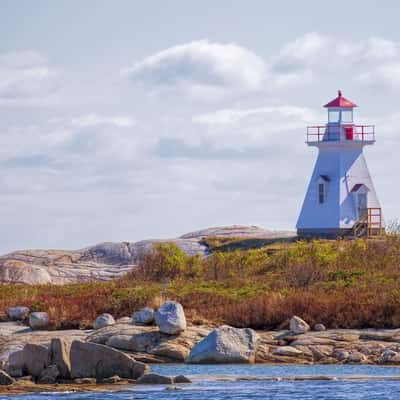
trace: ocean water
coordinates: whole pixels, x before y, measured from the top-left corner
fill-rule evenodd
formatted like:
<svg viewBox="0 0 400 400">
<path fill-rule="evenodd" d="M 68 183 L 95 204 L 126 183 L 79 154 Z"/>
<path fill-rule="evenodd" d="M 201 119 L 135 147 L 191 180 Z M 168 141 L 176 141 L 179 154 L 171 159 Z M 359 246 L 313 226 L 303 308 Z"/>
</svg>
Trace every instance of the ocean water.
<svg viewBox="0 0 400 400">
<path fill-rule="evenodd" d="M 147 385 L 127 386 L 125 390 L 118 392 L 84 393 L 47 393 L 31 395 L 9 396 L 0 396 L 0 400 L 10 399 L 39 400 L 139 400 L 195 400 L 262 399 L 285 400 L 293 399 L 316 400 L 341 399 L 346 400 L 377 399 L 381 400 L 400 399 L 400 368 L 392 367 L 336 365 L 322 366 L 274 366 L 256 365 L 252 366 L 234 365 L 158 365 L 153 367 L 151 371 L 172 376 L 183 374 L 190 377 L 194 383 L 178 385 L 172 385 L 172 390 L 167 390 L 167 385 Z"/>
</svg>

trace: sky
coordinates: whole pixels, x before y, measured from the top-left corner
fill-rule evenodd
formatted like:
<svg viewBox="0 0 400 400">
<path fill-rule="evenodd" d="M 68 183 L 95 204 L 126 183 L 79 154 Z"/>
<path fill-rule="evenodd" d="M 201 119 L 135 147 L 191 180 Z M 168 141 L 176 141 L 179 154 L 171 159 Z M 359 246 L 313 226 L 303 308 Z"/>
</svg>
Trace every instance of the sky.
<svg viewBox="0 0 400 400">
<path fill-rule="evenodd" d="M 330 3 L 319 1 L 178 1 L 153 1 L 1 0 L 0 5 L 0 253 L 29 248 L 77 249 L 103 241 L 133 241 L 149 238 L 168 238 L 206 227 L 237 224 L 256 225 L 271 229 L 294 229 L 316 156 L 316 150 L 305 145 L 306 125 L 326 123 L 326 111 L 321 106 L 335 97 L 339 88 L 347 98 L 358 104 L 355 115 L 356 122 L 376 125 L 376 144 L 364 149 L 386 221 L 397 219 L 400 193 L 396 177 L 400 169 L 397 157 L 400 84 L 400 31 L 398 27 L 399 1 L 337 1 Z"/>
</svg>

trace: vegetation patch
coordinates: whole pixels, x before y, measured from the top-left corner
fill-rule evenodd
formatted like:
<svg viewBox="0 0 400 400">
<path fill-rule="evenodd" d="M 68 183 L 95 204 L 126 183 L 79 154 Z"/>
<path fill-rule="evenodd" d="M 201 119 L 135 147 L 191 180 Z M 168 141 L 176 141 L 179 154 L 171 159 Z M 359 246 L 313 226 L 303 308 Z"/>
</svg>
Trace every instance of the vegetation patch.
<svg viewBox="0 0 400 400">
<path fill-rule="evenodd" d="M 99 313 L 108 312 L 117 317 L 130 316 L 134 310 L 146 305 L 156 307 L 167 299 L 175 299 L 181 302 L 190 321 L 206 321 L 210 323 L 226 323 L 236 327 L 275 328 L 296 313 L 312 324 L 319 322 L 331 328 L 391 328 L 400 327 L 400 235 L 391 235 L 373 240 L 298 241 L 263 244 L 258 248 L 233 248 L 227 252 L 226 245 L 233 242 L 231 238 L 213 242 L 211 255 L 205 258 L 188 256 L 172 244 L 159 244 L 129 273 L 116 281 L 60 285 L 40 285 L 34 286 L 5 284 L 0 286 L 0 306 L 4 311 L 8 306 L 26 305 L 37 311 L 48 311 L 54 328 L 88 327 Z"/>
</svg>

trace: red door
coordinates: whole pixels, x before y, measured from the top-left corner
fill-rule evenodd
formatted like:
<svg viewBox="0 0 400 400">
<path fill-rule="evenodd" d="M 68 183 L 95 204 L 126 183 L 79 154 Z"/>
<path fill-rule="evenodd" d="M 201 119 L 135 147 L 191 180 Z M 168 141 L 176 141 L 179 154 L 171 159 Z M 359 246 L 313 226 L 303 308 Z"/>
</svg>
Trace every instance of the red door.
<svg viewBox="0 0 400 400">
<path fill-rule="evenodd" d="M 353 140 L 353 127 L 351 126 L 346 126 L 345 128 L 345 132 L 346 140 Z"/>
</svg>

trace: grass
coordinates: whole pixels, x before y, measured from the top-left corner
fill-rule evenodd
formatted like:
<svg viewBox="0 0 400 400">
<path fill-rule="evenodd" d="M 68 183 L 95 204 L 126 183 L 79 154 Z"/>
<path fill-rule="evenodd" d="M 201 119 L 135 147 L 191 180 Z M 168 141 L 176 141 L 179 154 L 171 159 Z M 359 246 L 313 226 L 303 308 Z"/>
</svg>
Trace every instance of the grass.
<svg viewBox="0 0 400 400">
<path fill-rule="evenodd" d="M 60 286 L 49 285 L 35 286 L 5 284 L 0 286 L 0 308 L 5 309 L 10 306 L 26 305 L 37 311 L 48 311 L 54 328 L 88 327 L 99 313 L 108 312 L 117 317 L 130 315 L 134 310 L 146 305 L 156 307 L 167 298 L 180 301 L 184 306 L 188 319 L 194 323 L 228 324 L 239 327 L 276 328 L 293 315 L 299 315 L 312 324 L 320 322 L 332 328 L 391 328 L 400 327 L 400 236 L 392 235 L 375 240 L 292 242 L 288 240 L 279 244 L 267 242 L 259 243 L 261 247 L 249 246 L 242 239 L 208 240 L 212 253 L 207 259 L 187 256 L 172 244 L 158 244 L 142 261 L 136 269 L 118 280 L 110 282 L 75 284 Z"/>
</svg>

